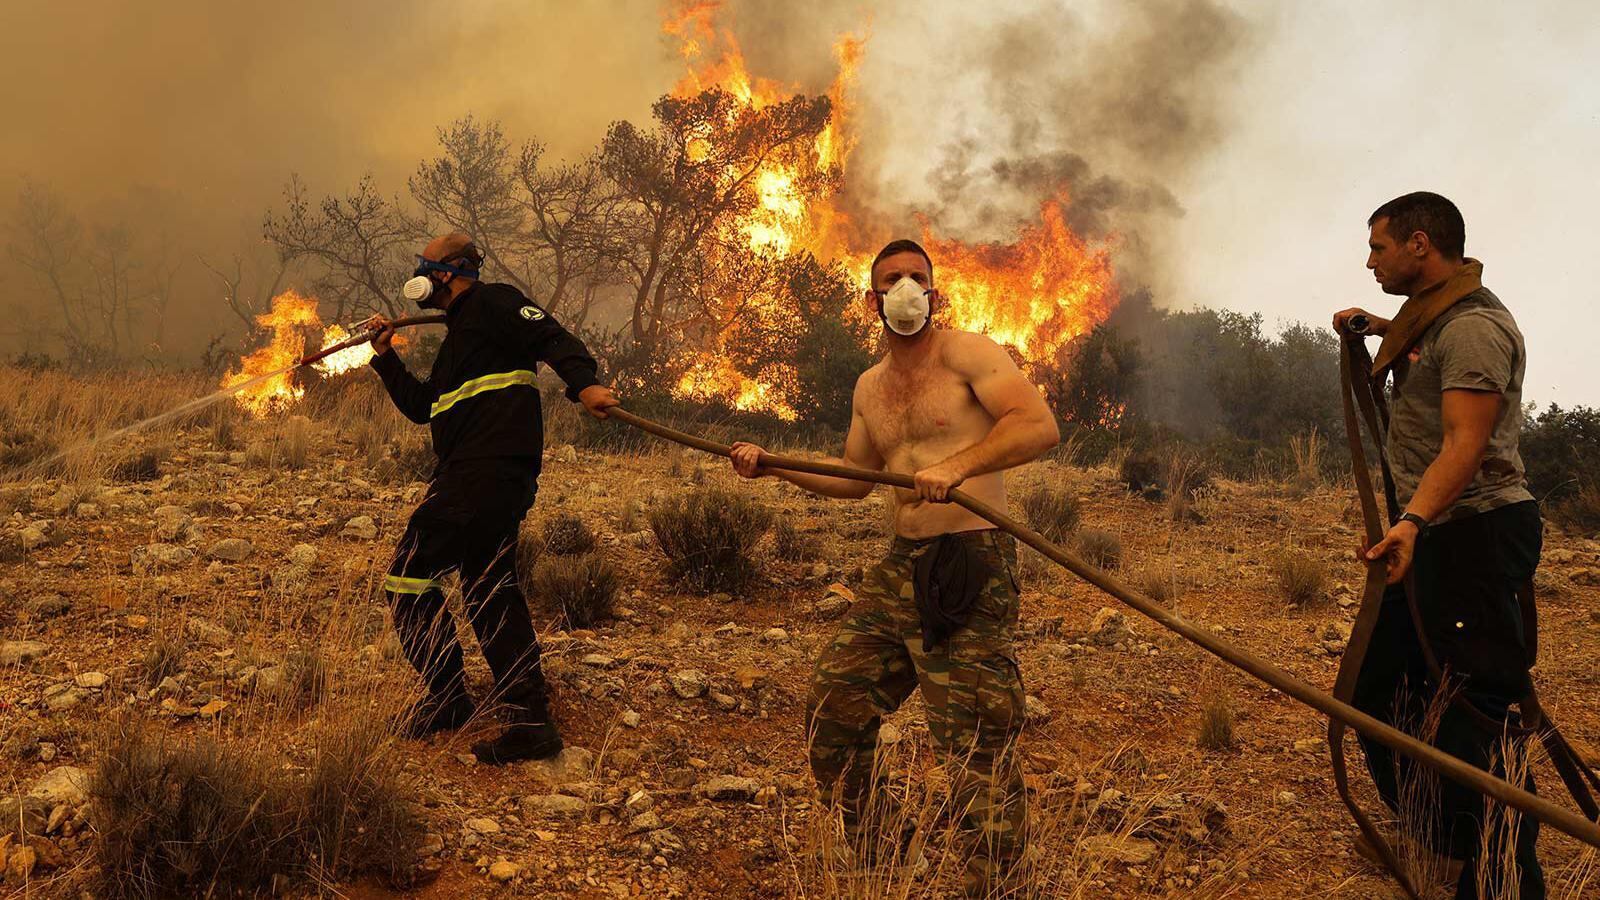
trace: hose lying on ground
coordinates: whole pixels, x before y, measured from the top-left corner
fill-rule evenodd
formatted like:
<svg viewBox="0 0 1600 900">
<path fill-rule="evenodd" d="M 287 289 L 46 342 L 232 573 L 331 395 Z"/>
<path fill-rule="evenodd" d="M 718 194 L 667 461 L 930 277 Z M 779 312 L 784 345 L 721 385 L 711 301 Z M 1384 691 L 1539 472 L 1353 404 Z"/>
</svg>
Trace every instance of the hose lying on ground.
<svg viewBox="0 0 1600 900">
<path fill-rule="evenodd" d="M 950 492 L 949 500 L 985 519 L 1073 573 L 1171 631 L 1291 697 L 1348 726 L 1375 741 L 1422 762 L 1444 776 L 1522 812 L 1589 845 L 1600 849 L 1600 825 L 1513 785 L 1413 737 L 1341 701 L 1250 652 L 1230 644 L 1129 587 L 1002 512 L 957 489 Z M 869 470 L 763 453 L 759 462 L 763 467 L 818 474 L 915 490 L 914 478 L 904 474 Z M 609 417 L 669 441 L 719 456 L 730 456 L 731 448 L 640 417 L 617 406 L 607 410 Z"/>
</svg>

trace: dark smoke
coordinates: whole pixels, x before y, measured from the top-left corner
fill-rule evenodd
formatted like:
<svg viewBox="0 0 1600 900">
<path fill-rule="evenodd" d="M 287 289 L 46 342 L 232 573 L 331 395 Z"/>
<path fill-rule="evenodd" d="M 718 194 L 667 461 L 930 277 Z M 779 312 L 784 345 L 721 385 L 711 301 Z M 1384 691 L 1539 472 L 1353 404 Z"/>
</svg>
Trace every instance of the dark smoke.
<svg viewBox="0 0 1600 900">
<path fill-rule="evenodd" d="M 16 202 L 25 184 L 51 195 L 80 228 L 75 260 L 121 247 L 143 292 L 165 277 L 171 286 L 159 345 L 141 348 L 151 362 L 192 362 L 209 337 L 239 329 L 219 295 L 234 260 L 259 291 L 272 285 L 273 258 L 261 239 L 261 216 L 296 172 L 314 196 L 345 192 L 370 171 L 384 194 L 404 193 L 406 177 L 435 149 L 435 128 L 467 113 L 501 121 L 513 140 L 540 139 L 552 159 L 577 157 L 592 148 L 616 118 L 647 122 L 649 105 L 683 73 L 655 0 L 583 4 L 322 3 L 294 0 L 271 4 L 161 3 L 67 0 L 19 11 L 12 30 L 26 36 L 0 55 L 10 125 L 0 147 L 0 250 L 32 247 L 39 237 L 17 226 Z M 724 12 L 756 72 L 820 92 L 832 78 L 834 37 L 848 31 L 869 39 L 858 82 L 847 197 L 874 238 L 931 225 L 942 234 L 969 239 L 1004 239 L 1058 188 L 1071 193 L 1070 222 L 1087 234 L 1120 233 L 1123 272 L 1138 272 L 1180 204 L 1168 184 L 1221 139 L 1228 74 L 1248 35 L 1240 19 L 1210 0 L 1159 0 L 1076 13 L 1060 6 L 918 2 L 783 4 L 731 0 Z M 53 327 L 29 272 L 0 266 L 0 354 L 47 345 Z"/>
</svg>

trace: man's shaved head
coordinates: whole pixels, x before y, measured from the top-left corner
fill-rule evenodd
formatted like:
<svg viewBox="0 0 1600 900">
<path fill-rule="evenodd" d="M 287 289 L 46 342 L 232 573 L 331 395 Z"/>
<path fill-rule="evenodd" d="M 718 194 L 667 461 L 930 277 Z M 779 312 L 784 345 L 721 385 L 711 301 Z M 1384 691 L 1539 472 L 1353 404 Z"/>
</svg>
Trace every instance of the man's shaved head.
<svg viewBox="0 0 1600 900">
<path fill-rule="evenodd" d="M 468 234 L 461 232 L 453 232 L 435 238 L 428 243 L 421 254 L 424 258 L 437 262 L 442 262 L 460 257 L 470 247 L 474 246 L 473 239 Z"/>
</svg>

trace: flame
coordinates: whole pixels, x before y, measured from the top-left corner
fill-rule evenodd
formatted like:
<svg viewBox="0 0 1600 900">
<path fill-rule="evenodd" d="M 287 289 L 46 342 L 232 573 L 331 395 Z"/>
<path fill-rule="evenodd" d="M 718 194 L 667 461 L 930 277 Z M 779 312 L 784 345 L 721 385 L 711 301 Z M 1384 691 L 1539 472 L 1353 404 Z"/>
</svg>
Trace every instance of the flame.
<svg viewBox="0 0 1600 900">
<path fill-rule="evenodd" d="M 293 378 L 297 363 L 305 356 L 307 334 L 322 328 L 316 300 L 289 290 L 273 298 L 270 312 L 257 316 L 257 322 L 272 332 L 270 343 L 241 359 L 240 368 L 225 375 L 220 386 L 226 390 L 253 381 L 234 397 L 241 407 L 258 417 L 284 411 L 302 398 L 306 390 Z M 324 376 L 342 373 L 366 364 L 374 356 L 370 344 L 361 344 L 330 355 L 311 366 Z M 324 349 L 349 338 L 351 334 L 335 323 L 324 330 L 318 348 Z"/>
<path fill-rule="evenodd" d="M 781 371 L 782 367 L 772 367 L 775 371 L 764 371 L 756 377 L 747 376 L 737 371 L 723 356 L 698 359 L 681 377 L 674 390 L 675 396 L 702 401 L 719 401 L 741 411 L 764 411 L 784 421 L 795 421 L 799 416 L 784 398 L 784 393 L 776 384 L 787 374 Z"/>
<path fill-rule="evenodd" d="M 1038 218 L 1008 243 L 971 244 L 939 235 L 925 224 L 920 240 L 933 258 L 936 284 L 944 298 L 943 319 L 950 327 L 984 333 L 1011 349 L 1026 369 L 1058 365 L 1063 349 L 1107 317 L 1119 301 L 1111 259 L 1115 239 L 1091 243 L 1071 230 L 1064 215 L 1070 200 L 1064 188 L 1041 201 Z M 783 255 L 807 250 L 820 260 L 841 259 L 866 287 L 876 246 L 867 244 L 835 195 L 807 198 L 798 186 L 799 172 L 775 160 L 758 172 L 753 185 L 759 202 L 735 227 L 753 249 Z M 758 109 L 793 96 L 799 89 L 751 74 L 738 42 L 729 28 L 719 26 L 720 0 L 689 0 L 668 5 L 662 32 L 677 39 L 687 71 L 674 89 L 675 96 L 688 97 L 715 86 L 751 108 Z M 681 398 L 718 399 L 738 409 L 759 410 L 792 420 L 793 408 L 782 386 L 795 383 L 792 370 L 782 366 L 753 375 L 737 371 L 713 345 L 698 351 L 673 392 Z M 837 74 L 827 93 L 832 103 L 832 119 L 814 140 L 812 149 L 818 167 L 844 169 L 853 148 L 851 90 L 865 44 L 861 37 L 845 34 L 834 43 Z M 777 317 L 780 301 L 772 297 L 757 317 Z M 690 146 L 691 158 L 704 159 L 710 147 Z M 871 315 L 864 305 L 857 305 L 861 315 Z"/>
</svg>

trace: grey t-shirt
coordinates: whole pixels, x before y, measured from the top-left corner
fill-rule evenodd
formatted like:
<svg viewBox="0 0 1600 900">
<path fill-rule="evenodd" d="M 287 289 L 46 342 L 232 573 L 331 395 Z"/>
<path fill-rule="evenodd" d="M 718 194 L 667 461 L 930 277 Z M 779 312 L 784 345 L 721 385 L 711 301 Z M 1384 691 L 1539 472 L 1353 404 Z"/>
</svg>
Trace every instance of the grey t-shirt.
<svg viewBox="0 0 1600 900">
<path fill-rule="evenodd" d="M 1394 365 L 1395 381 L 1387 448 L 1401 507 L 1410 503 L 1426 469 L 1442 451 L 1442 391 L 1456 389 L 1498 392 L 1503 400 L 1482 465 L 1467 488 L 1435 522 L 1448 521 L 1533 499 L 1527 488 L 1518 443 L 1522 419 L 1521 396 L 1526 357 L 1524 339 L 1508 309 L 1486 288 L 1481 288 L 1456 303 L 1432 323 L 1407 358 L 1403 357 Z"/>
</svg>

